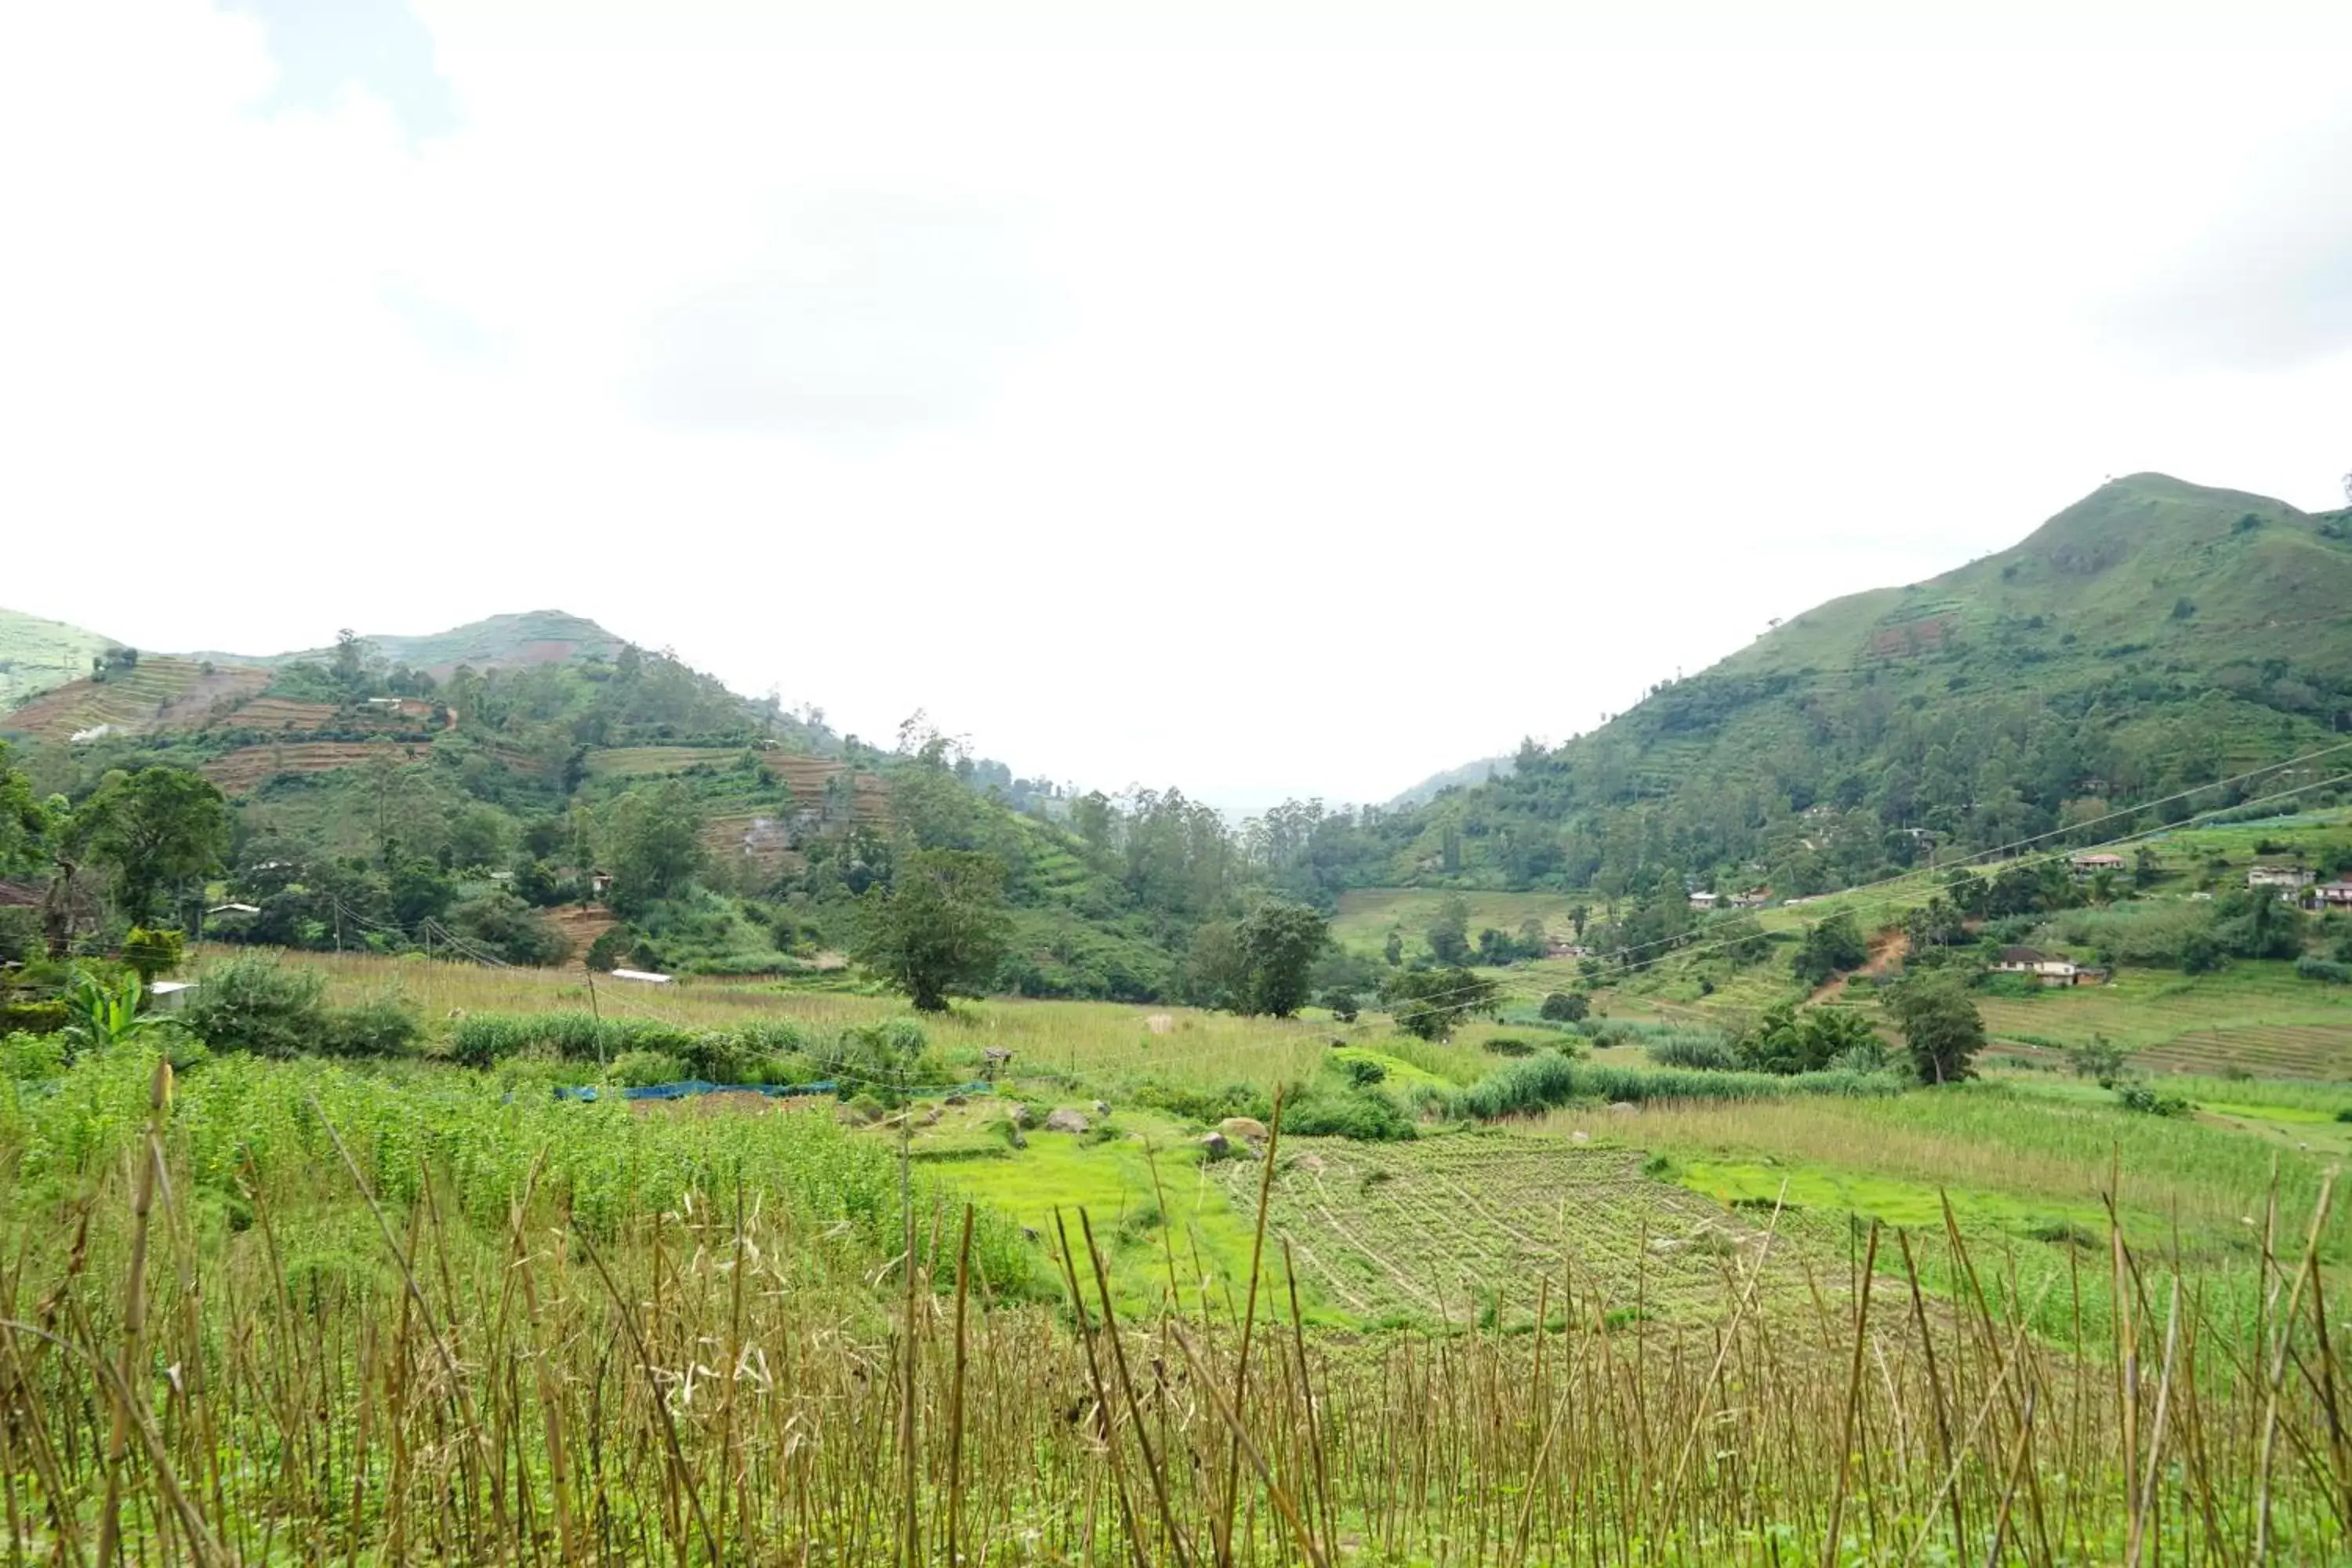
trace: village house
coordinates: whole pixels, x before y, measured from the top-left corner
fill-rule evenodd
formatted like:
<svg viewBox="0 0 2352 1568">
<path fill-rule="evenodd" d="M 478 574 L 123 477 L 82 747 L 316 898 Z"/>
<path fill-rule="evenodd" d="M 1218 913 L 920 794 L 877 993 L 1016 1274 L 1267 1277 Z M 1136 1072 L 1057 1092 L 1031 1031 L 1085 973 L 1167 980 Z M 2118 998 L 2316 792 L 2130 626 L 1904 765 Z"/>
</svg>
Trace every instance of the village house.
<svg viewBox="0 0 2352 1568">
<path fill-rule="evenodd" d="M 2318 907 L 2324 910 L 2352 910 L 2352 880 L 2340 879 L 2326 883 L 2319 884 L 2312 889 L 2313 897 Z"/>
<path fill-rule="evenodd" d="M 1720 895 L 1712 891 L 1695 891 L 1688 895 L 1689 908 L 1700 911 L 1711 911 L 1716 909 L 1720 901 Z"/>
<path fill-rule="evenodd" d="M 1591 955 L 1590 948 L 1566 938 L 1554 936 L 1548 939 L 1546 948 L 1546 957 L 1557 959 L 1580 959 Z"/>
<path fill-rule="evenodd" d="M 1732 894 L 1727 900 L 1728 907 L 1737 910 L 1751 910 L 1763 907 L 1770 896 L 1769 889 L 1760 889 L 1750 891 Z"/>
<path fill-rule="evenodd" d="M 2083 978 L 2083 971 L 2074 963 L 2062 955 L 2050 955 L 2030 947 L 2013 946 L 2001 949 L 1996 961 L 1990 965 L 1991 973 L 2029 975 L 2046 987 L 2063 987 L 2074 985 Z"/>
<path fill-rule="evenodd" d="M 2315 873 L 2299 867 L 2256 865 L 2247 872 L 2246 886 L 2250 890 L 2267 888 L 2276 889 L 2277 897 L 2285 901 L 2298 901 L 2302 889 L 2315 881 Z"/>
<path fill-rule="evenodd" d="M 2069 863 L 2074 877 L 2079 879 L 2088 880 L 2102 872 L 2121 872 L 2128 865 L 2124 857 L 2109 853 L 2082 853 L 2069 857 Z"/>
</svg>

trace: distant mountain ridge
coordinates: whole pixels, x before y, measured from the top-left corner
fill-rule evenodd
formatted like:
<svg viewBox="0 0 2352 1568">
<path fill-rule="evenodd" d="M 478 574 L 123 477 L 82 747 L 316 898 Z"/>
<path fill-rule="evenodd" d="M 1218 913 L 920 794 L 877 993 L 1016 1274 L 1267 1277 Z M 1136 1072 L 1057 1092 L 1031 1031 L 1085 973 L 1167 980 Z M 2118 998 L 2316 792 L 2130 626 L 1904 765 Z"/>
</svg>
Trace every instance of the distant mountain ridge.
<svg viewBox="0 0 2352 1568">
<path fill-rule="evenodd" d="M 1397 810 L 1424 804 L 1451 788 L 1472 786 L 1510 774 L 1516 764 L 1515 757 L 1508 754 L 1477 759 L 1433 774 L 1401 792 L 1385 803 L 1382 809 Z"/>
<path fill-rule="evenodd" d="M 1342 858 L 1348 886 L 1384 886 L 1425 879 L 1480 886 L 1630 889 L 1687 881 L 1803 892 L 1856 882 L 1927 853 L 1990 848 L 2120 805 L 2158 799 L 2352 738 L 2352 510 L 2308 513 L 2275 499 L 2144 472 L 2111 481 L 2046 521 L 2015 545 L 1922 582 L 1854 594 L 1814 606 L 1694 677 L 1663 683 L 1612 721 L 1520 763 L 1511 775 L 1438 795 L 1362 832 Z M 2319 772 L 2287 785 L 2336 786 Z M 2220 791 L 2195 808 L 2233 803 Z"/>
<path fill-rule="evenodd" d="M 362 639 L 389 664 L 403 665 L 443 678 L 462 664 L 480 671 L 491 667 L 567 662 L 583 657 L 612 658 L 625 645 L 625 640 L 593 621 L 557 609 L 497 615 L 437 633 L 413 636 L 362 634 Z M 326 659 L 333 654 L 332 647 L 265 655 L 203 652 L 188 658 L 274 668 L 306 659 Z"/>
</svg>

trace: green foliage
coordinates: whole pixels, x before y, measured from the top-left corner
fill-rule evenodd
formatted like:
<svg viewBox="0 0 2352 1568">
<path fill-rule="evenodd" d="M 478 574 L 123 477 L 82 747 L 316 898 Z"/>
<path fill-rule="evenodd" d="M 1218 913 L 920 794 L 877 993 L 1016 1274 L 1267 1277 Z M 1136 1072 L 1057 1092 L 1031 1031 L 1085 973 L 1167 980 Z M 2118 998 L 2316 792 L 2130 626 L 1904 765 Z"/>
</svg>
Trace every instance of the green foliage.
<svg viewBox="0 0 2352 1568">
<path fill-rule="evenodd" d="M 1293 1016 L 1308 996 L 1310 969 L 1328 940 L 1328 922 L 1319 911 L 1278 897 L 1259 900 L 1236 928 L 1236 942 L 1244 976 L 1239 991 L 1242 1012 L 1284 1017 Z"/>
<path fill-rule="evenodd" d="M 143 924 L 164 897 L 218 869 L 229 842 L 229 816 L 222 793 L 204 777 L 181 768 L 159 767 L 108 774 L 92 796 L 73 814 L 92 854 L 113 869 L 115 895 L 125 914 Z"/>
<path fill-rule="evenodd" d="M 2113 1089 L 2125 1075 L 2129 1061 L 2126 1051 L 2103 1035 L 2095 1033 L 2088 1044 L 2066 1049 L 2066 1054 L 2071 1069 L 2076 1077 L 2094 1079 L 2103 1088 Z"/>
<path fill-rule="evenodd" d="M 151 929 L 135 925 L 125 934 L 121 950 L 121 960 L 134 971 L 142 984 L 150 984 L 177 968 L 185 956 L 185 933 L 172 928 Z"/>
<path fill-rule="evenodd" d="M 1330 1089 L 1310 1085 L 1294 1097 L 1286 1097 L 1282 1110 L 1283 1132 L 1303 1136 L 1335 1136 L 1368 1142 L 1387 1142 L 1411 1139 L 1416 1134 L 1412 1121 L 1387 1095 L 1366 1088 Z"/>
<path fill-rule="evenodd" d="M 0 1078 L 17 1082 L 35 1082 L 55 1079 L 68 1065 L 65 1039 L 59 1033 L 35 1034 L 20 1031 L 0 1034 Z"/>
<path fill-rule="evenodd" d="M 1809 927 L 1799 952 L 1791 959 L 1794 976 L 1809 986 L 1820 986 L 1837 973 L 1857 969 L 1867 960 L 1867 946 L 1853 912 L 1843 910 Z"/>
<path fill-rule="evenodd" d="M 2295 972 L 2299 977 L 2330 984 L 2352 984 L 2352 965 L 2339 961 L 2306 956 L 2296 961 Z"/>
<path fill-rule="evenodd" d="M 1834 1060 L 1856 1049 L 1866 1051 L 1877 1045 L 1876 1035 L 1863 1014 L 1849 1006 L 1821 1006 L 1799 1013 L 1792 1004 L 1783 1004 L 1768 1010 L 1738 1040 L 1735 1050 L 1741 1066 L 1751 1070 L 1787 1074 L 1824 1070 Z"/>
<path fill-rule="evenodd" d="M 622 1087 L 646 1087 L 680 1081 L 689 1078 L 689 1069 L 682 1058 L 653 1050 L 638 1048 L 625 1051 L 613 1058 L 604 1075 L 608 1081 Z"/>
<path fill-rule="evenodd" d="M 1549 1021 L 1576 1023 L 1589 1015 L 1591 1000 L 1581 993 L 1552 992 L 1544 996 L 1539 1008 L 1539 1017 Z"/>
<path fill-rule="evenodd" d="M 633 911 L 685 891 L 703 868 L 702 813 L 687 784 L 673 778 L 654 785 L 627 791 L 605 806 L 595 824 L 599 852 L 614 879 L 611 900 L 616 908 Z"/>
<path fill-rule="evenodd" d="M 584 958 L 586 967 L 599 973 L 608 973 L 618 967 L 622 967 L 630 955 L 631 936 L 625 926 L 614 926 L 599 933 L 590 945 Z"/>
<path fill-rule="evenodd" d="M 504 890 L 492 890 L 458 903 L 450 910 L 444 922 L 462 939 L 509 963 L 524 967 L 560 963 L 569 952 L 569 942 L 562 933 L 523 900 Z"/>
<path fill-rule="evenodd" d="M 1946 975 L 1937 974 L 1907 978 L 1884 994 L 1883 1003 L 1904 1034 L 1918 1080 L 1929 1084 L 1954 1083 L 1973 1076 L 1973 1059 L 1985 1045 L 1985 1031 L 1975 1004 L 1957 982 Z"/>
<path fill-rule="evenodd" d="M 1342 990 L 1329 994 L 1325 999 L 1325 1005 L 1332 1013 L 1337 1020 L 1342 1023 L 1354 1023 L 1360 1014 L 1360 1001 L 1353 992 Z"/>
<path fill-rule="evenodd" d="M 2182 1118 L 2189 1115 L 2193 1108 L 2186 1099 L 2162 1094 L 2145 1084 L 2130 1083 L 2116 1089 L 2116 1101 L 2124 1110 L 2167 1118 Z"/>
<path fill-rule="evenodd" d="M 1467 901 L 1455 895 L 1441 904 L 1423 935 L 1433 958 L 1442 966 L 1457 967 L 1466 964 L 1473 955 L 1467 933 L 1469 913 Z"/>
<path fill-rule="evenodd" d="M 174 1026 L 157 1016 L 140 1016 L 139 1009 L 143 998 L 143 983 L 136 971 L 127 971 L 116 976 L 107 976 L 79 969 L 64 997 L 68 1019 L 61 1032 L 69 1058 L 87 1052 L 103 1051 L 157 1029 Z"/>
<path fill-rule="evenodd" d="M 1661 1067 L 1692 1070 L 1731 1071 L 1743 1066 L 1739 1052 L 1727 1041 L 1711 1034 L 1678 1033 L 1645 1043 L 1651 1059 Z"/>
<path fill-rule="evenodd" d="M 321 1049 L 326 1016 L 324 978 L 315 970 L 283 963 L 275 959 L 247 954 L 207 969 L 179 1016 L 188 1029 L 213 1049 L 243 1051 L 264 1057 L 290 1058 Z"/>
<path fill-rule="evenodd" d="M 1500 992 L 1494 981 L 1459 967 L 1400 972 L 1391 976 L 1383 997 L 1399 1028 L 1419 1039 L 1431 1040 L 1448 1039 L 1460 1023 L 1475 1016 L 1493 1016 L 1499 1008 Z"/>
<path fill-rule="evenodd" d="M 976 990 L 992 975 L 1003 951 L 1010 924 L 1003 906 L 1003 867 L 989 856 L 972 851 L 934 848 L 902 857 L 888 887 L 869 892 L 859 904 L 858 962 L 906 993 L 919 1011 L 944 1011 L 950 992 Z"/>
</svg>

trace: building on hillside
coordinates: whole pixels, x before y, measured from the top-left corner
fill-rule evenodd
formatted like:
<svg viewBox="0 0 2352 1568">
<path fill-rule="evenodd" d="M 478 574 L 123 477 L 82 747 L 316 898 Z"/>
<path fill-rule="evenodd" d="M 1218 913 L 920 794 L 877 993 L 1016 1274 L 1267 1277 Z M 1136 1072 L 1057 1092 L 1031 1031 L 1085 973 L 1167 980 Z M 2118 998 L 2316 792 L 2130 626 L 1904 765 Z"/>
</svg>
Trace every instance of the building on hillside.
<svg viewBox="0 0 2352 1568">
<path fill-rule="evenodd" d="M 1703 912 L 1715 910 L 1720 901 L 1720 895 L 1712 891 L 1695 891 L 1688 895 L 1689 908 Z"/>
<path fill-rule="evenodd" d="M 1764 907 L 1770 896 L 1770 889 L 1759 889 L 1731 895 L 1727 901 L 1729 908 L 1737 910 L 1751 910 Z"/>
<path fill-rule="evenodd" d="M 1553 937 L 1547 940 L 1546 957 L 1557 959 L 1580 959 L 1591 955 L 1590 949 L 1580 943 L 1562 937 Z"/>
<path fill-rule="evenodd" d="M 2079 853 L 2069 857 L 2069 864 L 2074 875 L 2079 879 L 2089 879 L 2103 872 L 2120 872 L 2126 868 L 2127 863 L 2124 857 L 2109 853 Z"/>
<path fill-rule="evenodd" d="M 2078 983 L 2083 975 L 2080 967 L 2063 955 L 2046 954 L 2032 947 L 2013 946 L 2001 949 L 1995 962 L 1990 966 L 1992 973 L 2031 976 L 2042 985 L 2050 987 L 2070 986 Z"/>
<path fill-rule="evenodd" d="M 2352 880 L 2340 879 L 2317 885 L 2311 890 L 2314 900 L 2322 910 L 2352 910 Z"/>
<path fill-rule="evenodd" d="M 2303 889 L 2315 882 L 2315 873 L 2301 867 L 2268 865 L 2257 865 L 2249 869 L 2245 883 L 2249 889 L 2275 889 L 2277 897 L 2285 901 L 2298 901 Z"/>
<path fill-rule="evenodd" d="M 672 977 L 667 974 L 621 968 L 616 968 L 609 972 L 610 977 L 616 980 L 664 985 L 672 984 Z"/>
</svg>

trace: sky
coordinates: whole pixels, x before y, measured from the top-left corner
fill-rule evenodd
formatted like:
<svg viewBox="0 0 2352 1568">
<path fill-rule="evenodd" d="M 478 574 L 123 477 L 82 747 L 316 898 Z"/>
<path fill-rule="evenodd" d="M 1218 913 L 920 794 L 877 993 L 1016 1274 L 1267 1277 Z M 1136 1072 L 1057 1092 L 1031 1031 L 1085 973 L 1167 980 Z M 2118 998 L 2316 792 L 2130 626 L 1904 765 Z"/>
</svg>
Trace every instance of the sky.
<svg viewBox="0 0 2352 1568">
<path fill-rule="evenodd" d="M 559 607 L 873 740 L 915 711 L 1023 773 L 1108 789 L 1171 786 L 1240 811 L 1294 795 L 1376 802 L 1460 762 L 1575 733 L 1829 596 L 1927 576 L 2009 544 L 2109 477 L 2145 469 L 2334 507 L 2352 449 L 2352 116 L 2340 88 L 2352 7 L 1612 7 L 774 5 L 534 0 L 16 0 L 0 21 L 0 604 L 157 649 L 313 647 L 338 629 L 421 634 L 502 611 Z"/>
</svg>

